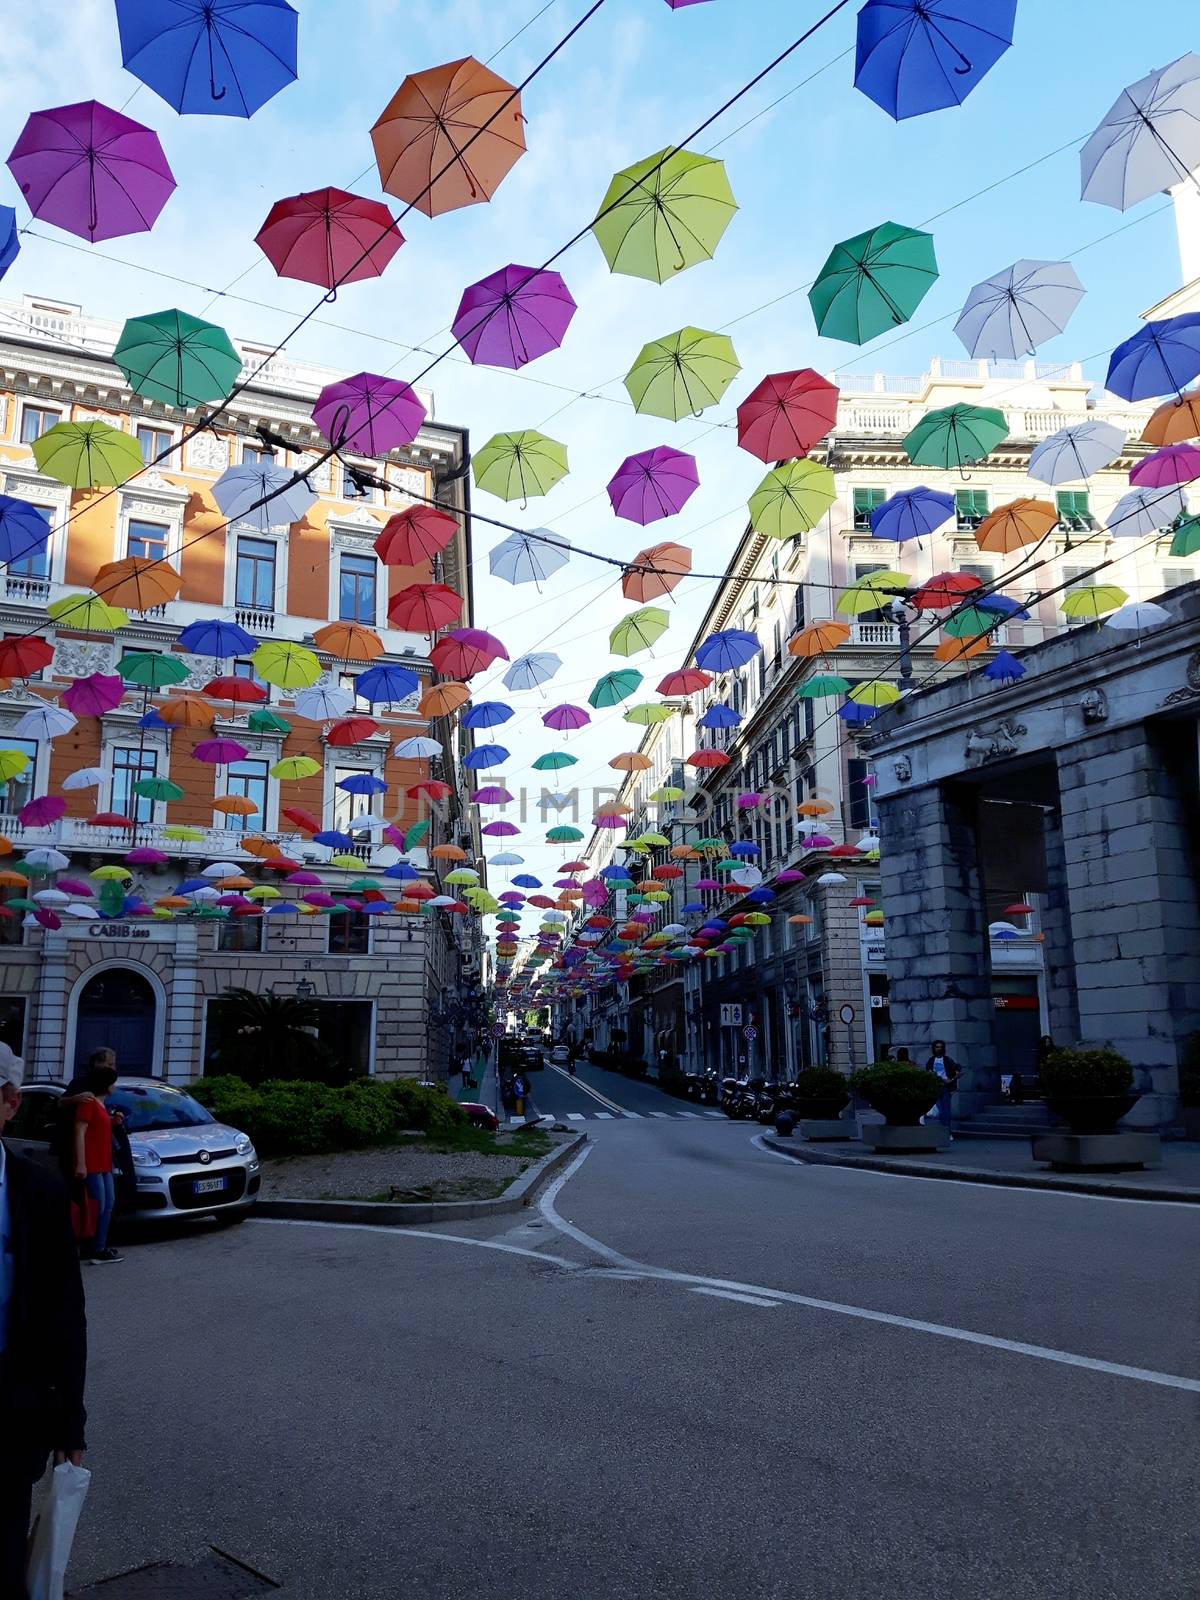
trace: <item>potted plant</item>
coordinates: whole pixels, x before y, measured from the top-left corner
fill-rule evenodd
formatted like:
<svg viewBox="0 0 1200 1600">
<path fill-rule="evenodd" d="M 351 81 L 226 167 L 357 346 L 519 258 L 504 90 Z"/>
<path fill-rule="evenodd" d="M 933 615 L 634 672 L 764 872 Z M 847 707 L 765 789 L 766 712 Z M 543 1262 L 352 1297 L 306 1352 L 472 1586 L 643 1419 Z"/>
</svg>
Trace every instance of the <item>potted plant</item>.
<svg viewBox="0 0 1200 1600">
<path fill-rule="evenodd" d="M 849 1080 L 841 1073 L 831 1068 L 815 1067 L 799 1071 L 792 1087 L 792 1096 L 800 1118 L 827 1120 L 837 1118 L 851 1098 Z"/>
<path fill-rule="evenodd" d="M 937 1102 L 944 1083 L 936 1074 L 910 1064 L 891 1062 L 877 1062 L 851 1076 L 851 1085 L 872 1108 L 885 1116 L 884 1125 L 864 1123 L 861 1130 L 863 1139 L 876 1150 L 904 1152 L 940 1150 L 949 1142 L 949 1130 L 936 1120 L 922 1126 L 921 1119 Z"/>
<path fill-rule="evenodd" d="M 1109 1046 L 1078 1046 L 1051 1050 L 1042 1065 L 1040 1077 L 1042 1094 L 1050 1110 L 1066 1122 L 1073 1133 L 1086 1135 L 1111 1133 L 1136 1102 L 1140 1094 L 1133 1086 L 1133 1070 L 1129 1062 Z"/>
</svg>

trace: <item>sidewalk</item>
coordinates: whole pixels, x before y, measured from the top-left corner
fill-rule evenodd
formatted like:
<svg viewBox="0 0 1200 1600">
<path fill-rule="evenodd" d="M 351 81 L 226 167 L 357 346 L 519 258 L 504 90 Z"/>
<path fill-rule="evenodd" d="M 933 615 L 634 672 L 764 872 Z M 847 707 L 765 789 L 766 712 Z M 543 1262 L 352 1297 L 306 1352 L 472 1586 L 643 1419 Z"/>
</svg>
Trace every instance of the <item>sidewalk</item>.
<svg viewBox="0 0 1200 1600">
<path fill-rule="evenodd" d="M 460 1103 L 465 1102 L 481 1103 L 494 1109 L 496 1098 L 496 1085 L 492 1058 L 494 1051 L 476 1057 L 473 1063 L 473 1075 L 476 1088 L 463 1087 L 460 1077 L 456 1074 L 449 1079 L 450 1094 Z"/>
<path fill-rule="evenodd" d="M 974 1139 L 957 1141 L 947 1151 L 903 1157 L 878 1156 L 857 1140 L 811 1143 L 795 1135 L 785 1139 L 770 1131 L 764 1134 L 764 1143 L 780 1153 L 809 1164 L 832 1165 L 925 1178 L 943 1178 L 1009 1187 L 1042 1188 L 1068 1192 L 1150 1200 L 1168 1200 L 1200 1205 L 1200 1142 L 1164 1141 L 1162 1146 L 1163 1168 L 1155 1171 L 1057 1173 L 1032 1159 L 1029 1142 L 1015 1139 Z"/>
</svg>

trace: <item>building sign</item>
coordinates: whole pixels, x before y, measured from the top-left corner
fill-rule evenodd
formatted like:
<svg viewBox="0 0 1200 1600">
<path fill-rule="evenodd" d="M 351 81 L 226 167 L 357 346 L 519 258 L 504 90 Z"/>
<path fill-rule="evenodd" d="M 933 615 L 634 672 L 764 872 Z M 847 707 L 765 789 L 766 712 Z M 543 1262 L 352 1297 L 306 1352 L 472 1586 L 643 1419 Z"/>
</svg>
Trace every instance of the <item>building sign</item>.
<svg viewBox="0 0 1200 1600">
<path fill-rule="evenodd" d="M 993 995 L 993 1003 L 994 1009 L 1029 1011 L 1040 1011 L 1040 1002 L 1037 995 L 1007 994 L 1007 995 Z"/>
<path fill-rule="evenodd" d="M 133 938 L 148 939 L 150 932 L 149 927 L 136 927 L 128 923 L 103 923 L 97 922 L 89 924 L 88 931 L 90 935 L 109 938 Z"/>
<path fill-rule="evenodd" d="M 741 1027 L 743 1019 L 743 1007 L 739 1004 L 721 1004 L 720 1009 L 720 1026 Z"/>
</svg>

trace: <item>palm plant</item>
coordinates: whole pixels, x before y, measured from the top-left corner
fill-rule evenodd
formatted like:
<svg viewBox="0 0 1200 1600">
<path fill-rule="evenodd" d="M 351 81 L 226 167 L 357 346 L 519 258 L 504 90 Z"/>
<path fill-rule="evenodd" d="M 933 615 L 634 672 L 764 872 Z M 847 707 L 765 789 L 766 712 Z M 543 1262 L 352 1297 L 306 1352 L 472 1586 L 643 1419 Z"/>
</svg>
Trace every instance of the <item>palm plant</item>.
<svg viewBox="0 0 1200 1600">
<path fill-rule="evenodd" d="M 234 986 L 224 991 L 216 1007 L 215 1045 L 210 1070 L 235 1074 L 253 1085 L 272 1078 L 291 1079 L 324 1077 L 323 1069 L 332 1057 L 318 1037 L 319 1007 L 310 999 L 256 992 Z"/>
</svg>

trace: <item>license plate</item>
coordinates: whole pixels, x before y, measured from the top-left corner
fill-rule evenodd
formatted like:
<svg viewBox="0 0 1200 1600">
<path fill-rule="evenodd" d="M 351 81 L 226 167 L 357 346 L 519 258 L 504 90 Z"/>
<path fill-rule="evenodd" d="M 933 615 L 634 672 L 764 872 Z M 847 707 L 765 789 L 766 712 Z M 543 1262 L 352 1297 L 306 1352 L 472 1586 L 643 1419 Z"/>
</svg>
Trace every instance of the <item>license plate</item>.
<svg viewBox="0 0 1200 1600">
<path fill-rule="evenodd" d="M 200 1194 L 218 1192 L 224 1189 L 227 1185 L 227 1177 L 222 1176 L 194 1180 L 193 1187 L 193 1193 Z"/>
</svg>

